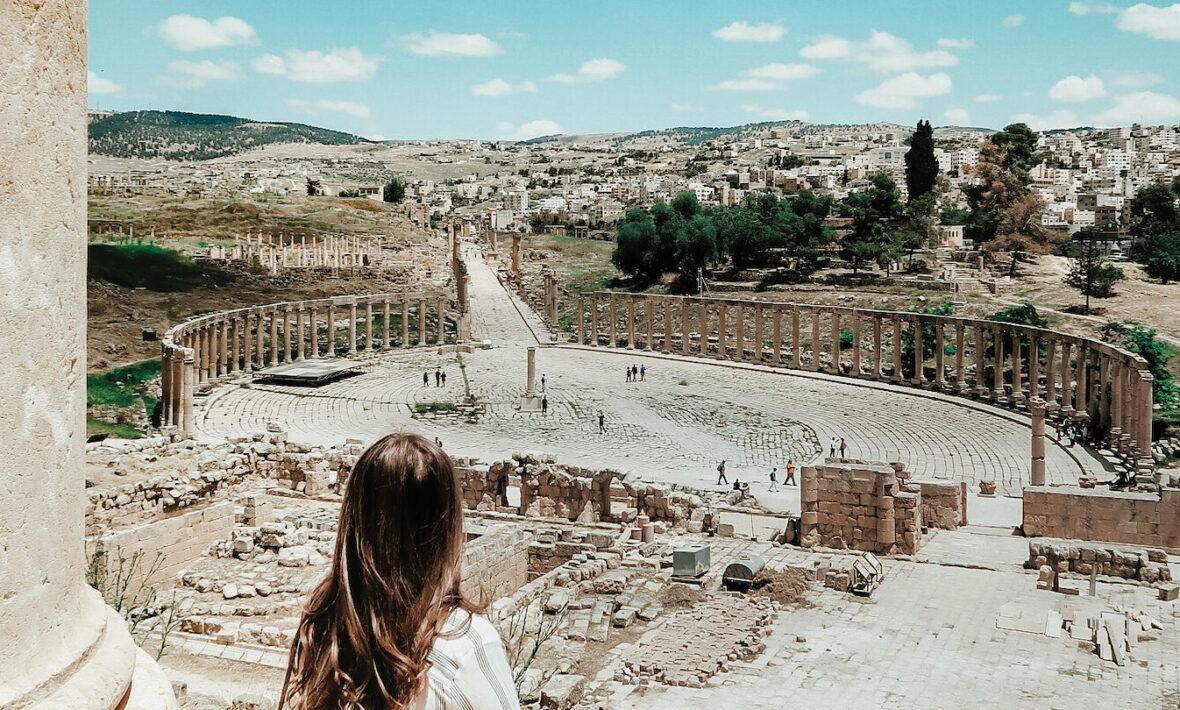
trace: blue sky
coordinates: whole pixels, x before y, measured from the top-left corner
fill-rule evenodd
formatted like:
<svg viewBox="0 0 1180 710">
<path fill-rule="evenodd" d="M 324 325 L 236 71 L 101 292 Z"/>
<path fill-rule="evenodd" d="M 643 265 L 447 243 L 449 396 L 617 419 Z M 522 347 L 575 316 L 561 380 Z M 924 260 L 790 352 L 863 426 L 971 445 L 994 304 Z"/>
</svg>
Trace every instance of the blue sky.
<svg viewBox="0 0 1180 710">
<path fill-rule="evenodd" d="M 90 107 L 112 110 L 167 109 L 303 122 L 381 138 L 525 138 L 553 132 L 582 133 L 629 131 L 687 125 L 725 126 L 754 121 L 798 118 L 822 123 L 913 122 L 999 127 L 1021 119 L 1038 128 L 1180 122 L 1180 5 L 986 0 L 730 2 L 611 0 L 529 0 L 400 2 L 275 0 L 176 2 L 153 0 L 90 0 Z"/>
</svg>

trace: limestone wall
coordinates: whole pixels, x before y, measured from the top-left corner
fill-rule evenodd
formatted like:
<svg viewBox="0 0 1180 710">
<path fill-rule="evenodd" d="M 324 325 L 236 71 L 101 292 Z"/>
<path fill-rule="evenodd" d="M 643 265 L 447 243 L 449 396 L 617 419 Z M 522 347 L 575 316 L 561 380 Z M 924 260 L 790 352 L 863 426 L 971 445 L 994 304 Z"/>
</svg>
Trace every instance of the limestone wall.
<svg viewBox="0 0 1180 710">
<path fill-rule="evenodd" d="M 818 545 L 867 551 L 883 554 L 913 554 L 919 547 L 922 522 L 921 511 L 921 492 L 901 492 L 894 467 L 882 464 L 830 461 L 821 466 L 802 467 L 800 484 L 802 505 L 800 538 L 804 547 Z"/>
<path fill-rule="evenodd" d="M 235 525 L 235 504 L 230 501 L 221 501 L 203 508 L 160 520 L 144 523 L 104 535 L 96 543 L 94 564 L 105 567 L 109 577 L 122 564 L 124 570 L 129 570 L 133 560 L 138 556 L 136 579 L 144 579 L 153 583 L 161 583 L 176 579 L 177 573 L 206 550 L 213 543 L 229 537 Z"/>
<path fill-rule="evenodd" d="M 1026 536 L 1099 541 L 1163 548 L 1173 553 L 1180 552 L 1180 489 L 1163 489 L 1160 495 L 1137 492 L 1118 492 L 1070 487 L 1025 487 L 1023 497 L 1023 529 Z"/>
<path fill-rule="evenodd" d="M 462 592 L 470 599 L 491 601 L 510 595 L 529 581 L 529 547 L 533 535 L 515 525 L 501 525 L 486 531 L 465 545 L 462 567 Z M 467 525 L 469 535 L 473 526 Z"/>
<path fill-rule="evenodd" d="M 922 524 L 931 528 L 954 530 L 964 524 L 964 485 L 960 482 L 912 481 L 905 486 L 905 491 L 920 492 L 920 507 Z"/>
<path fill-rule="evenodd" d="M 1096 574 L 1153 583 L 1170 581 L 1172 577 L 1165 552 L 1158 548 L 1126 548 L 1117 545 L 1054 539 L 1038 539 L 1029 542 L 1029 556 L 1024 564 L 1024 568 L 1037 569 L 1046 566 L 1054 568 L 1059 572 L 1073 572 L 1085 575 Z"/>
</svg>

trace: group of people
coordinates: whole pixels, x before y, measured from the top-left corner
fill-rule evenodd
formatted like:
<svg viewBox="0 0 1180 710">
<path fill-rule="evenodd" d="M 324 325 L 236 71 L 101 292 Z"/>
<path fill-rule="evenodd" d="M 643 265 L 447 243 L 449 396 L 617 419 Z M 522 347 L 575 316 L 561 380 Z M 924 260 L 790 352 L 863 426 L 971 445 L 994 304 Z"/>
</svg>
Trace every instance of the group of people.
<svg viewBox="0 0 1180 710">
<path fill-rule="evenodd" d="M 798 485 L 795 479 L 796 466 L 790 458 L 786 465 L 786 479 L 783 485 Z M 728 479 L 726 473 L 726 460 L 722 460 L 717 468 L 718 476 L 717 485 L 728 485 Z M 769 474 L 770 483 L 769 492 L 774 492 L 779 490 L 778 485 L 778 468 L 774 466 Z M 748 490 L 748 484 L 742 484 L 739 479 L 735 477 L 734 484 L 734 490 Z"/>
<path fill-rule="evenodd" d="M 840 458 L 846 458 L 846 453 L 849 447 L 844 437 L 838 437 L 832 436 L 830 443 L 830 457 L 836 457 L 838 450 Z"/>
<path fill-rule="evenodd" d="M 446 373 L 437 367 L 434 373 L 435 387 L 442 387 L 446 385 Z M 423 375 L 423 387 L 429 386 L 430 380 L 430 374 L 427 370 Z"/>
<path fill-rule="evenodd" d="M 633 364 L 626 367 L 626 383 L 645 381 L 646 371 L 646 365 L 635 365 Z"/>
<path fill-rule="evenodd" d="M 1094 444 L 1093 438 L 1095 429 L 1086 422 L 1067 420 L 1063 421 L 1053 421 L 1053 427 L 1057 443 L 1062 443 L 1063 439 L 1068 438 L 1068 442 L 1065 446 L 1071 448 L 1079 441 L 1084 442 L 1089 441 Z"/>
</svg>

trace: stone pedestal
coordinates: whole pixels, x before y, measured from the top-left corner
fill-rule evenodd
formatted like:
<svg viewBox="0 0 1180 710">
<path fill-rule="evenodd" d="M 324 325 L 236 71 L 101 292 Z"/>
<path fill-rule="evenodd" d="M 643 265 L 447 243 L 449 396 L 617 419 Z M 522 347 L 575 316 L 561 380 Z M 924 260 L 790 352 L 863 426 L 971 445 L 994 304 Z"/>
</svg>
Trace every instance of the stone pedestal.
<svg viewBox="0 0 1180 710">
<path fill-rule="evenodd" d="M 114 708 L 171 710 L 177 706 L 155 664 L 137 652 L 125 624 L 85 582 L 84 521 L 84 461 L 86 382 L 86 49 L 87 3 L 12 0 L 0 4 L 0 66 L 4 67 L 5 100 L 0 102 L 0 144 L 6 147 L 0 166 L 0 206 L 5 266 L 0 272 L 0 355 L 7 370 L 0 382 L 0 462 L 6 493 L 0 500 L 0 649 L 0 707 L 105 710 Z"/>
</svg>

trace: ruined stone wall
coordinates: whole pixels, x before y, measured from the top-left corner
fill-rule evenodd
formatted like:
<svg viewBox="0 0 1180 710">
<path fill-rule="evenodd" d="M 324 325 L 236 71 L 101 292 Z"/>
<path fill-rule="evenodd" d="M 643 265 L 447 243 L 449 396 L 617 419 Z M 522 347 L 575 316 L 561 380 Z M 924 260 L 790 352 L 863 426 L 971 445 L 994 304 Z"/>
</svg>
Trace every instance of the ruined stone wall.
<svg viewBox="0 0 1180 710">
<path fill-rule="evenodd" d="M 133 577 L 155 584 L 175 579 L 178 572 L 200 555 L 213 543 L 229 537 L 235 525 L 235 504 L 227 500 L 215 503 L 199 510 L 192 510 L 169 518 L 141 524 L 101 536 L 95 546 L 93 564 L 105 567 L 109 579 L 121 565 L 126 573 L 135 560 L 136 571 Z"/>
<path fill-rule="evenodd" d="M 921 511 L 921 492 L 901 492 L 894 467 L 862 462 L 840 462 L 831 460 L 823 466 L 803 466 L 800 483 L 802 504 L 801 539 L 805 547 L 818 545 L 867 551 L 883 554 L 913 554 L 919 547 L 922 522 Z"/>
<path fill-rule="evenodd" d="M 920 493 L 920 508 L 922 525 L 932 528 L 954 530 L 964 524 L 964 509 L 963 484 L 959 482 L 914 481 L 909 483 L 904 487 L 906 491 Z"/>
<path fill-rule="evenodd" d="M 1161 494 L 1085 489 L 1070 487 L 1029 487 L 1023 490 L 1023 529 L 1026 536 L 1099 541 L 1164 548 L 1171 552 L 1180 551 L 1180 489 L 1163 489 Z"/>
<path fill-rule="evenodd" d="M 463 557 L 461 589 L 466 597 L 475 600 L 491 601 L 510 595 L 529 581 L 529 551 L 532 535 L 516 526 L 500 525 L 486 532 L 466 544 Z"/>
<path fill-rule="evenodd" d="M 1039 569 L 1047 565 L 1061 572 L 1074 572 L 1088 576 L 1093 570 L 1097 574 L 1151 583 L 1171 581 L 1171 575 L 1166 554 L 1161 548 L 1125 548 L 1116 545 L 1053 539 L 1029 541 L 1029 557 L 1024 564 L 1024 568 Z"/>
</svg>

